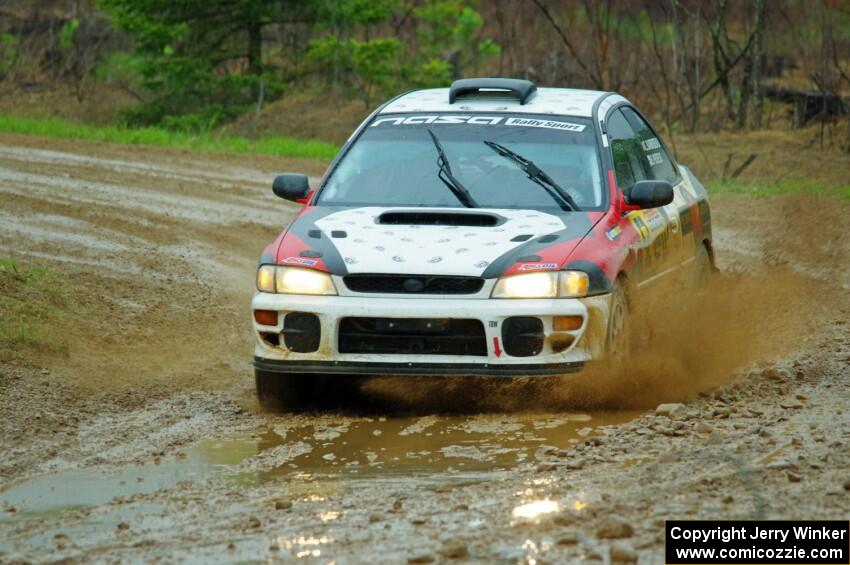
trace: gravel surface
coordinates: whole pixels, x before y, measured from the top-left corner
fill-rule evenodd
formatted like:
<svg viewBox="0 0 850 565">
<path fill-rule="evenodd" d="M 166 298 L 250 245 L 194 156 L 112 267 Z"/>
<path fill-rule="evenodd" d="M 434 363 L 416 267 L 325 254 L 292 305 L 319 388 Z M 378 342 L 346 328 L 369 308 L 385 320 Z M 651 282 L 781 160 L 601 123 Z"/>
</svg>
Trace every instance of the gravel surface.
<svg viewBox="0 0 850 565">
<path fill-rule="evenodd" d="M 248 312 L 257 254 L 296 209 L 272 197 L 267 185 L 277 171 L 316 165 L 246 157 L 224 157 L 0 135 L 0 256 L 47 265 L 68 280 L 72 311 L 55 321 L 67 342 L 66 350 L 0 364 L 0 562 L 292 561 L 350 563 L 535 562 L 663 563 L 665 519 L 847 519 L 850 500 L 850 249 L 847 238 L 849 205 L 839 202 L 723 197 L 713 200 L 718 262 L 722 272 L 710 297 L 683 321 L 653 317 L 672 301 L 650 306 L 643 333 L 646 355 L 637 357 L 627 383 L 584 374 L 559 382 L 482 383 L 465 380 L 377 379 L 338 405 L 294 415 L 261 413 L 254 400 Z"/>
</svg>

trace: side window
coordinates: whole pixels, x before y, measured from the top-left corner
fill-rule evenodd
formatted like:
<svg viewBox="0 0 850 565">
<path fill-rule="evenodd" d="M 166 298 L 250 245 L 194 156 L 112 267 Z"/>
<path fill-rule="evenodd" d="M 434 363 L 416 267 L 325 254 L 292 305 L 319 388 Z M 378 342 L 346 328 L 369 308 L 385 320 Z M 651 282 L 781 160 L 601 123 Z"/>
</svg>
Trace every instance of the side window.
<svg viewBox="0 0 850 565">
<path fill-rule="evenodd" d="M 627 193 L 636 182 L 647 179 L 647 167 L 644 163 L 645 159 L 638 135 L 623 115 L 620 110 L 615 110 L 610 116 L 607 122 L 607 131 L 611 148 L 616 177 L 620 188 Z"/>
<path fill-rule="evenodd" d="M 642 155 L 642 161 L 645 165 L 648 179 L 655 180 L 666 180 L 674 184 L 678 178 L 678 174 L 672 161 L 656 135 L 645 121 L 631 108 L 623 108 L 622 110 L 633 130 L 637 132 L 637 136 L 640 143 L 640 148 Z"/>
</svg>

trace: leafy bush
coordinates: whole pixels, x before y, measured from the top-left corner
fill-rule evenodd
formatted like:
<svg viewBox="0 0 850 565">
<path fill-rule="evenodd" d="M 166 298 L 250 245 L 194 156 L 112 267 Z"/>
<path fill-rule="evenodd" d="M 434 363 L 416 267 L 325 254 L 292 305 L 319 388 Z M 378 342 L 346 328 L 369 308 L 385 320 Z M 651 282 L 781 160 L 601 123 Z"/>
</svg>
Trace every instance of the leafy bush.
<svg viewBox="0 0 850 565">
<path fill-rule="evenodd" d="M 409 86 L 424 87 L 444 86 L 468 67 L 477 68 L 483 61 L 499 53 L 499 46 L 491 40 L 481 40 L 477 37 L 483 22 L 481 15 L 461 0 L 429 0 L 411 11 L 415 19 L 416 39 L 415 46 L 404 43 L 395 36 L 387 36 L 386 25 L 391 17 L 401 10 L 401 4 L 394 0 L 371 2 L 363 0 L 342 0 L 333 4 L 334 8 L 320 13 L 329 34 L 310 42 L 307 57 L 313 64 L 313 70 L 335 87 L 345 84 L 369 106 L 375 96 L 384 97 Z M 360 40 L 352 37 L 358 33 L 370 39 Z"/>
<path fill-rule="evenodd" d="M 16 37 L 10 33 L 0 33 L 0 80 L 6 77 L 12 70 L 17 59 L 18 54 Z"/>
<path fill-rule="evenodd" d="M 261 88 L 266 99 L 274 99 L 283 92 L 282 78 L 273 69 L 264 67 L 262 57 L 262 29 L 284 15 L 284 3 L 259 0 L 188 0 L 176 3 L 169 0 L 100 0 L 101 6 L 106 9 L 116 24 L 132 35 L 135 41 L 133 57 L 115 62 L 127 64 L 146 94 L 146 101 L 122 115 L 123 123 L 129 126 L 157 125 L 195 132 L 204 132 L 221 123 L 234 119 L 257 101 Z"/>
</svg>

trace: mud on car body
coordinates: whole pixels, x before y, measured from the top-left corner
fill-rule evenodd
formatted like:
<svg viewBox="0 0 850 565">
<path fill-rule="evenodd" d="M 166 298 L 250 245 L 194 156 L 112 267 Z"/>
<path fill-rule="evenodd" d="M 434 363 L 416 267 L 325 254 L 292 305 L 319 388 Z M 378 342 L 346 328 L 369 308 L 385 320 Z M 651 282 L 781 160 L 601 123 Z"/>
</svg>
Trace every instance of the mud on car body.
<svg viewBox="0 0 850 565">
<path fill-rule="evenodd" d="M 289 226 L 261 254 L 257 292 L 252 301 L 256 339 L 254 363 L 260 398 L 308 391 L 326 374 L 376 374 L 522 376 L 569 373 L 581 369 L 586 363 L 622 355 L 630 301 L 638 300 L 642 289 L 666 277 L 712 269 L 710 211 L 705 190 L 687 168 L 677 164 L 648 122 L 623 96 L 608 92 L 536 87 L 531 82 L 511 79 L 464 79 L 445 89 L 422 90 L 402 95 L 381 106 L 359 126 L 313 191 L 305 175 L 287 174 L 276 177 L 273 189 L 278 196 L 305 204 Z"/>
</svg>

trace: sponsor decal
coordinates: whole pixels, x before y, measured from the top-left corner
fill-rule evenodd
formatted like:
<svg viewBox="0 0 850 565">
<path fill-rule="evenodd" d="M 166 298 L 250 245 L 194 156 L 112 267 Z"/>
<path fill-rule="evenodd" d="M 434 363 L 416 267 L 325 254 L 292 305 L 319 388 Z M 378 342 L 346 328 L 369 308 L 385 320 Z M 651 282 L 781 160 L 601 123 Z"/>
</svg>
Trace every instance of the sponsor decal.
<svg viewBox="0 0 850 565">
<path fill-rule="evenodd" d="M 581 132 L 585 129 L 585 125 L 547 120 L 543 120 L 526 118 L 508 118 L 504 124 L 511 126 L 534 127 L 552 129 L 557 129 L 565 131 Z"/>
<path fill-rule="evenodd" d="M 654 167 L 663 164 L 664 160 L 662 154 L 661 144 L 657 138 L 649 138 L 641 142 L 641 145 L 644 150 L 645 154 L 650 165 Z"/>
<path fill-rule="evenodd" d="M 300 257 L 287 257 L 287 258 L 280 260 L 280 264 L 294 264 L 308 266 L 314 266 L 318 264 L 318 260 Z"/>
<path fill-rule="evenodd" d="M 396 126 L 403 125 L 445 124 L 495 125 L 502 122 L 504 118 L 497 116 L 481 116 L 459 115 L 418 115 L 416 116 L 401 116 L 381 118 L 376 119 L 370 127 L 376 127 L 382 125 L 392 125 Z"/>
<path fill-rule="evenodd" d="M 651 233 L 651 231 L 645 220 L 645 214 L 642 212 L 634 212 L 629 214 L 629 219 L 637 233 L 639 234 L 640 238 L 644 241 L 648 240 Z"/>
<path fill-rule="evenodd" d="M 383 125 L 391 125 L 395 126 L 408 125 L 453 124 L 486 125 L 496 125 L 500 124 L 517 127 L 533 127 L 559 130 L 564 131 L 581 132 L 585 130 L 585 125 L 559 121 L 512 117 L 506 118 L 499 116 L 444 115 L 418 115 L 414 116 L 395 116 L 375 119 L 369 127 L 377 127 Z"/>
<path fill-rule="evenodd" d="M 605 232 L 606 237 L 611 241 L 614 241 L 619 238 L 622 233 L 622 229 L 618 226 L 615 226 Z"/>
<path fill-rule="evenodd" d="M 646 221 L 650 228 L 654 231 L 660 230 L 664 228 L 664 219 L 661 214 L 658 210 L 653 209 L 645 212 L 645 217 Z"/>
<path fill-rule="evenodd" d="M 665 217 L 662 212 L 656 209 L 644 210 L 630 212 L 628 216 L 631 223 L 640 236 L 643 241 L 649 240 L 653 234 L 657 234 L 666 231 L 667 225 Z"/>
<path fill-rule="evenodd" d="M 661 146 L 659 140 L 656 138 L 650 138 L 641 142 L 642 147 L 647 152 L 660 149 Z"/>
<path fill-rule="evenodd" d="M 520 265 L 518 269 L 520 271 L 543 270 L 551 270 L 558 269 L 559 265 L 558 263 L 525 263 Z"/>
</svg>

